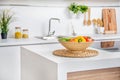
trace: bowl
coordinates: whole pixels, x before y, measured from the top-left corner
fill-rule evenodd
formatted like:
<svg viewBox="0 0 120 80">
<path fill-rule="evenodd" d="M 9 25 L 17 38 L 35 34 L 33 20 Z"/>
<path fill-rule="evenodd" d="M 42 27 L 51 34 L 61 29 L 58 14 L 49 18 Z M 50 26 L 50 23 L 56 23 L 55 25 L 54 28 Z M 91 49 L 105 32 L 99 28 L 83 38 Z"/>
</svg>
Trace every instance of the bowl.
<svg viewBox="0 0 120 80">
<path fill-rule="evenodd" d="M 74 51 L 86 50 L 93 42 L 78 42 L 80 43 L 76 42 L 67 42 L 59 41 L 65 48 L 69 50 Z"/>
</svg>

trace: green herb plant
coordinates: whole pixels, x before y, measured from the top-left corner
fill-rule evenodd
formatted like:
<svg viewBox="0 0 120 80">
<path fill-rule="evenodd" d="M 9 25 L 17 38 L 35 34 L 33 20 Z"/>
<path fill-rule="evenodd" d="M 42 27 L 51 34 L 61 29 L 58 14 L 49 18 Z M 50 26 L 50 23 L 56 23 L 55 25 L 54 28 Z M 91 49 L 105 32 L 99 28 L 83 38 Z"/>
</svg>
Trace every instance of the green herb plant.
<svg viewBox="0 0 120 80">
<path fill-rule="evenodd" d="M 84 5 L 79 5 L 75 3 L 72 3 L 72 5 L 71 3 L 69 7 L 68 5 L 68 9 L 74 13 L 75 14 L 77 14 L 81 12 L 82 13 L 83 13 L 87 12 L 88 8 L 88 6 Z"/>
<path fill-rule="evenodd" d="M 9 24 L 12 22 L 13 14 L 10 14 L 10 10 L 4 9 L 6 10 L 3 10 L 0 14 L 0 27 L 1 33 L 7 33 L 9 29 L 8 28 Z"/>
</svg>

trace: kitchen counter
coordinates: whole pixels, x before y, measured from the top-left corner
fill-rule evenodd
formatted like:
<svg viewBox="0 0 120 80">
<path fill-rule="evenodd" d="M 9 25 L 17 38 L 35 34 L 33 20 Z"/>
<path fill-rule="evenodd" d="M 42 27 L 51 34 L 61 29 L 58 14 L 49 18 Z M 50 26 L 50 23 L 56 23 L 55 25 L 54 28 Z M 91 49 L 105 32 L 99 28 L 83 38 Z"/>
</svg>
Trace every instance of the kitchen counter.
<svg viewBox="0 0 120 80">
<path fill-rule="evenodd" d="M 39 44 L 53 43 L 58 43 L 57 39 L 52 39 L 46 40 L 40 39 L 33 37 L 32 38 L 24 39 L 20 39 L 10 38 L 4 39 L 0 39 L 0 47 L 7 46 L 13 46 L 22 45 L 26 45 Z M 88 35 L 90 36 L 97 41 L 100 42 L 103 40 L 108 40 L 106 41 L 113 40 L 115 41 L 120 40 L 120 34 L 114 34 L 116 35 L 112 34 L 113 35 L 109 34 L 108 35 L 98 34 L 94 35 L 96 34 L 92 35 Z"/>
<path fill-rule="evenodd" d="M 37 80 L 67 80 L 67 73 L 70 72 L 81 71 L 90 70 L 106 68 L 119 67 L 120 67 L 120 52 L 110 52 L 93 48 L 89 48 L 92 49 L 99 51 L 99 55 L 94 57 L 84 58 L 70 58 L 55 56 L 51 53 L 55 50 L 65 48 L 59 44 L 47 44 L 45 45 L 38 45 L 26 46 L 22 47 L 22 65 L 22 80 L 34 80 L 35 77 L 36 79 Z M 27 77 L 27 75 L 31 75 L 31 77 Z"/>
<path fill-rule="evenodd" d="M 0 39 L 0 47 L 7 46 L 13 46 L 24 45 L 28 45 L 37 44 L 35 45 L 39 44 L 52 43 L 56 43 L 59 42 L 55 39 L 53 40 L 44 40 L 35 38 L 21 39 L 10 38 L 6 39 Z"/>
</svg>

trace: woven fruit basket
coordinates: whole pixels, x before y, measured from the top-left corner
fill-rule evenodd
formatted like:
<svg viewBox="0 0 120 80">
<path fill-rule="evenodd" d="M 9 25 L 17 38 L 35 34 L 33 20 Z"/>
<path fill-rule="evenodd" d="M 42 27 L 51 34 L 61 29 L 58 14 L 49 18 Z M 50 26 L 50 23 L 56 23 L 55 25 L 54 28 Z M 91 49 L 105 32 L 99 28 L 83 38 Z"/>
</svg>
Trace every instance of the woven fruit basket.
<svg viewBox="0 0 120 80">
<path fill-rule="evenodd" d="M 61 45 L 65 47 L 65 49 L 57 50 L 54 51 L 53 54 L 58 56 L 71 57 L 89 57 L 98 55 L 98 52 L 95 50 L 87 49 L 90 45 L 91 47 L 91 45 L 94 41 L 91 37 L 85 36 L 79 36 L 75 37 L 70 37 L 60 38 L 58 39 L 61 44 Z"/>
<path fill-rule="evenodd" d="M 59 41 L 65 48 L 69 50 L 74 51 L 86 50 L 93 42 L 79 42 L 81 43 L 75 42 L 67 42 Z"/>
</svg>

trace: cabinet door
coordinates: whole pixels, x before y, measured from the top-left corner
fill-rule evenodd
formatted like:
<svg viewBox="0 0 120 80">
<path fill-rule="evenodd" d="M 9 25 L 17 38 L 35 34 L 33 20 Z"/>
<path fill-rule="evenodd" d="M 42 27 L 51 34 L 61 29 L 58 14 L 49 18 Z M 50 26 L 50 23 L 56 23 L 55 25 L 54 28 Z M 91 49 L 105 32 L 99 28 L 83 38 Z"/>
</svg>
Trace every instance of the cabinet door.
<svg viewBox="0 0 120 80">
<path fill-rule="evenodd" d="M 0 47 L 0 80 L 20 80 L 20 46 L 15 46 L 13 47 Z"/>
<path fill-rule="evenodd" d="M 70 72 L 67 74 L 67 78 L 69 78 L 66 80 L 120 80 L 120 67 L 115 67 L 117 68 L 107 68 L 103 69 L 89 70 L 84 71 Z"/>
</svg>

